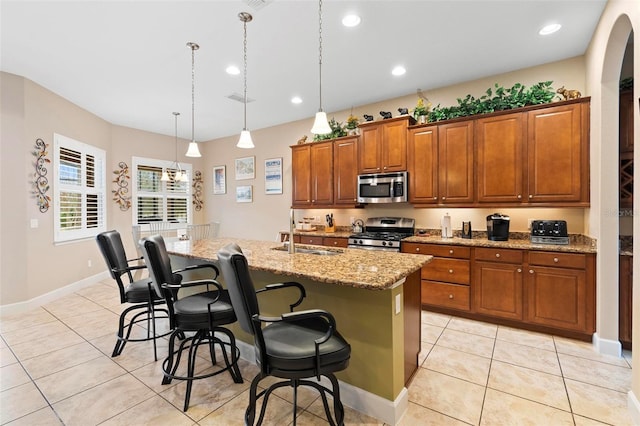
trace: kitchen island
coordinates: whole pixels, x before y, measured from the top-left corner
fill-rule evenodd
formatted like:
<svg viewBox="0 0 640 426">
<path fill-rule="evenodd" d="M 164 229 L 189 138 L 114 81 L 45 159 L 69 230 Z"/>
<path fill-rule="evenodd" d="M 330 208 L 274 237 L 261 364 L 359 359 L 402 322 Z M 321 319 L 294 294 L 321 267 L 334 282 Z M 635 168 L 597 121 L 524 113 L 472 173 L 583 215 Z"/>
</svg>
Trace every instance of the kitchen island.
<svg viewBox="0 0 640 426">
<path fill-rule="evenodd" d="M 351 345 L 352 351 L 349 367 L 336 375 L 341 382 L 342 401 L 347 405 L 390 424 L 397 424 L 407 405 L 407 383 L 417 369 L 420 349 L 420 273 L 421 267 L 431 261 L 431 256 L 352 249 L 338 249 L 308 246 L 320 250 L 315 253 L 301 253 L 289 254 L 279 242 L 219 238 L 199 241 L 175 241 L 166 243 L 175 267 L 206 261 L 217 263 L 217 251 L 233 241 L 245 252 L 256 288 L 261 288 L 270 283 L 296 280 L 305 286 L 307 297 L 298 310 L 316 308 L 328 310 L 336 317 L 338 329 Z M 292 289 L 291 297 L 282 292 L 260 294 L 261 311 L 268 315 L 274 315 L 288 311 L 287 301 L 296 300 Z M 230 327 L 238 339 L 246 344 L 239 344 L 243 358 L 253 360 L 253 339 L 235 324 Z"/>
</svg>

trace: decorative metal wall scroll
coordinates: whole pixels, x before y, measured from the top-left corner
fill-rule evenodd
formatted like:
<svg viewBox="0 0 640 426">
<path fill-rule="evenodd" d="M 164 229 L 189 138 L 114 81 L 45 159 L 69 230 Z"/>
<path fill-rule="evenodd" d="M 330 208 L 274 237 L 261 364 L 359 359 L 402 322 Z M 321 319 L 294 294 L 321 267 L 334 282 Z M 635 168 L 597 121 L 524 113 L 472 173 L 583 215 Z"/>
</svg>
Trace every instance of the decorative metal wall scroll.
<svg viewBox="0 0 640 426">
<path fill-rule="evenodd" d="M 196 211 L 201 211 L 203 204 L 202 195 L 203 197 L 203 180 L 201 171 L 195 171 L 192 188 L 194 189 L 193 194 L 193 202 Z"/>
<path fill-rule="evenodd" d="M 47 157 L 48 152 L 46 150 L 48 146 L 42 139 L 38 138 L 35 143 L 36 150 L 31 153 L 36 157 L 34 179 L 33 184 L 34 188 L 33 193 L 36 199 L 40 212 L 44 213 L 48 211 L 50 204 L 51 198 L 45 194 L 49 191 L 48 179 L 46 177 L 48 171 L 44 164 L 52 162 Z"/>
<path fill-rule="evenodd" d="M 128 188 L 129 184 L 128 180 L 130 179 L 128 165 L 124 162 L 119 162 L 118 166 L 120 170 L 114 170 L 113 172 L 117 177 L 112 181 L 117 184 L 117 188 L 111 191 L 114 195 L 113 200 L 118 204 L 121 211 L 127 211 L 131 206 L 131 196 L 125 195 L 129 192 Z"/>
</svg>

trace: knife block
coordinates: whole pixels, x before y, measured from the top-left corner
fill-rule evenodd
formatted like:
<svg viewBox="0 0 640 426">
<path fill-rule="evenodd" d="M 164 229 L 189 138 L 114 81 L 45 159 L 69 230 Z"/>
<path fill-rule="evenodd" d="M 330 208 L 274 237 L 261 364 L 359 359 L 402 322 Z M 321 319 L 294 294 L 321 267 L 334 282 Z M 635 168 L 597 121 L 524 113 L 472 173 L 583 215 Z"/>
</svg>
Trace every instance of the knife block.
<svg viewBox="0 0 640 426">
<path fill-rule="evenodd" d="M 330 227 L 329 226 L 325 226 L 324 228 L 324 232 L 329 233 L 334 233 L 335 231 L 335 225 L 334 225 Z"/>
</svg>

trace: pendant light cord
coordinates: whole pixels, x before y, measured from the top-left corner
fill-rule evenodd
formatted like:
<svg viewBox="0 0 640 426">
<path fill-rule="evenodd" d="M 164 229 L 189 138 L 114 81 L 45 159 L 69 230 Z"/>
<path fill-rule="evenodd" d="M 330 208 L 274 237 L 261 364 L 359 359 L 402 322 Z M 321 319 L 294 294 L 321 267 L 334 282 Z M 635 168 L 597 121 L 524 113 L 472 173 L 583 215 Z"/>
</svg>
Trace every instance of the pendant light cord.
<svg viewBox="0 0 640 426">
<path fill-rule="evenodd" d="M 244 25 L 244 39 L 243 43 L 244 55 L 244 125 L 243 130 L 247 130 L 247 21 L 250 19 L 242 18 Z"/>
<path fill-rule="evenodd" d="M 323 111 L 322 104 L 322 0 L 319 0 L 319 102 L 320 107 L 319 110 L 321 112 Z"/>
<path fill-rule="evenodd" d="M 194 121 L 195 123 L 195 58 L 195 50 L 199 49 L 199 45 L 196 43 L 190 42 L 186 44 L 191 48 L 192 52 L 191 74 L 192 84 L 192 114 L 192 142 L 195 142 Z"/>
<path fill-rule="evenodd" d="M 178 161 L 178 127 L 177 123 L 178 117 L 181 114 L 178 112 L 173 112 L 175 119 L 175 160 L 177 169 L 175 172 L 174 177 L 174 181 L 177 174 L 179 170 L 181 175 L 182 173 L 181 168 Z"/>
</svg>

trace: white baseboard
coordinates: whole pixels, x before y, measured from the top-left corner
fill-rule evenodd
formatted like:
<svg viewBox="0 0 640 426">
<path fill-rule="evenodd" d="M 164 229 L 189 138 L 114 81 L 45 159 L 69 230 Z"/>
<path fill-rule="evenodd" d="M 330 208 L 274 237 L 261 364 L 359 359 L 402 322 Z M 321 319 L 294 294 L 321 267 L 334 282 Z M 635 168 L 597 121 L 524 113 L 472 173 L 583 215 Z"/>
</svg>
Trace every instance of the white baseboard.
<svg viewBox="0 0 640 426">
<path fill-rule="evenodd" d="M 628 407 L 630 415 L 632 420 L 632 424 L 636 425 L 640 425 L 640 403 L 633 392 L 634 391 L 628 391 Z"/>
<path fill-rule="evenodd" d="M 593 344 L 595 348 L 600 354 L 609 355 L 620 357 L 622 356 L 622 347 L 621 343 L 617 340 L 602 339 L 598 335 L 598 333 L 594 333 L 593 338 Z"/>
<path fill-rule="evenodd" d="M 26 301 L 5 305 L 0 305 L 0 315 L 10 315 L 25 312 L 43 305 L 84 288 L 88 287 L 110 277 L 108 271 L 102 271 L 104 272 L 88 277 L 76 282 Z"/>
<path fill-rule="evenodd" d="M 343 404 L 363 413 L 375 418 L 389 425 L 395 425 L 399 423 L 400 419 L 405 412 L 408 406 L 408 390 L 404 387 L 394 402 L 339 380 L 341 397 Z M 242 358 L 247 361 L 255 364 L 255 349 L 253 345 L 237 339 L 236 343 L 239 349 Z M 321 383 L 326 386 L 331 386 L 329 380 L 323 377 Z M 250 380 L 253 378 L 244 378 Z"/>
</svg>

